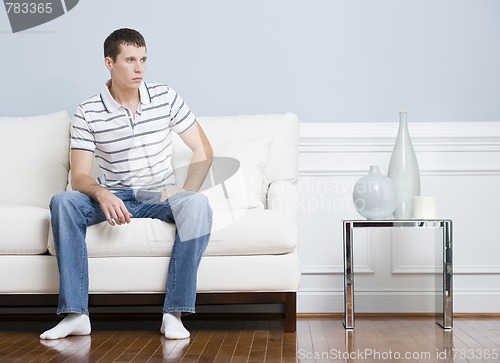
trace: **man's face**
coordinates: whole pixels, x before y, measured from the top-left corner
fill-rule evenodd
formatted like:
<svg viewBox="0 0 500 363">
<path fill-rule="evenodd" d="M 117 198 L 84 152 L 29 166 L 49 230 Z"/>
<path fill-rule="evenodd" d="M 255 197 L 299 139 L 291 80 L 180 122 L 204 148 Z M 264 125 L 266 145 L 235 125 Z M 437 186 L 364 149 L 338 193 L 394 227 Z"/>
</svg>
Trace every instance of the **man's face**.
<svg viewBox="0 0 500 363">
<path fill-rule="evenodd" d="M 145 47 L 137 47 L 133 45 L 125 45 L 121 44 L 121 49 L 117 56 L 115 61 L 109 57 L 105 57 L 105 65 L 110 71 L 113 84 L 122 88 L 131 88 L 138 89 L 140 85 L 147 67 L 146 61 L 147 59 Z"/>
</svg>

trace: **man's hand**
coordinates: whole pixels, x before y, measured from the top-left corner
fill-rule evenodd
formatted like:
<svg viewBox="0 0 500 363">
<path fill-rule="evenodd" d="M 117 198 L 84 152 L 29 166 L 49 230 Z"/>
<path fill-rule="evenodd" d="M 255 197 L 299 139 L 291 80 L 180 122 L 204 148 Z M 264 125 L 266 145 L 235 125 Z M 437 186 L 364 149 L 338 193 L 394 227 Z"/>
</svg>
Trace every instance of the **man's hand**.
<svg viewBox="0 0 500 363">
<path fill-rule="evenodd" d="M 101 189 L 96 196 L 99 204 L 109 224 L 113 226 L 116 225 L 121 225 L 126 223 L 130 223 L 132 215 L 127 209 L 122 200 L 114 195 L 114 194 L 105 189 Z"/>
<path fill-rule="evenodd" d="M 100 186 L 96 183 L 95 179 L 90 176 L 94 159 L 94 156 L 92 152 L 81 150 L 71 150 L 71 174 L 73 190 L 81 192 L 87 195 L 99 204 L 109 224 L 113 226 L 130 222 L 131 215 L 126 208 L 122 200 L 106 189 Z"/>
<path fill-rule="evenodd" d="M 185 189 L 175 186 L 174 187 L 164 190 L 160 192 L 160 203 L 164 202 L 166 200 L 172 196 L 178 193 L 186 191 Z"/>
</svg>

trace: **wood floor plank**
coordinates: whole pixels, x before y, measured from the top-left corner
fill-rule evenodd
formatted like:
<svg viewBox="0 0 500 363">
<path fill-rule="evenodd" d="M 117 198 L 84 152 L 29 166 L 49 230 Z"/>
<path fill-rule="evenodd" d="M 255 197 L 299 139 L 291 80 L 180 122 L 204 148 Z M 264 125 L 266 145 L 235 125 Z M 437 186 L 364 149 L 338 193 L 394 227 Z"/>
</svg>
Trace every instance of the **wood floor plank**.
<svg viewBox="0 0 500 363">
<path fill-rule="evenodd" d="M 128 362 L 132 361 L 151 340 L 152 339 L 153 331 L 147 328 L 149 327 L 141 323 L 140 329 L 137 332 L 137 336 L 132 335 L 132 337 L 128 345 L 114 361 L 115 363 L 122 362 Z M 154 335 L 159 335 L 158 333 Z"/>
<path fill-rule="evenodd" d="M 436 361 L 439 357 L 438 352 L 433 350 L 428 350 L 421 342 L 421 338 L 417 335 L 421 336 L 421 332 L 415 333 L 417 329 L 414 323 L 414 321 L 410 320 L 406 321 L 400 321 L 402 338 L 406 347 L 408 352 L 412 353 L 412 357 L 415 361 L 420 363 L 425 362 L 431 362 Z"/>
<path fill-rule="evenodd" d="M 262 329 L 261 327 L 259 330 L 254 332 L 254 335 L 252 343 L 249 354 L 248 362 L 261 363 L 265 361 L 267 347 L 268 337 L 269 332 L 260 330 Z"/>
<path fill-rule="evenodd" d="M 371 354 L 375 349 L 379 350 L 381 349 L 376 342 L 384 339 L 384 338 L 379 329 L 374 325 L 372 321 L 365 321 L 361 320 L 357 322 L 357 327 L 355 331 L 346 331 L 344 337 L 344 349 L 339 351 L 343 353 L 342 355 L 336 354 L 340 357 L 347 357 L 353 361 L 361 361 L 369 363 L 376 361 Z"/>
<path fill-rule="evenodd" d="M 276 322 L 271 322 L 269 328 L 269 332 L 267 346 L 265 361 L 266 363 L 281 362 L 283 354 L 283 331 L 280 323 Z"/>
<path fill-rule="evenodd" d="M 377 362 L 403 361 L 408 362 L 498 362 L 500 358 L 500 319 L 455 319 L 453 331 L 445 331 L 431 319 L 375 318 L 357 319 L 354 331 L 345 331 L 341 319 L 298 319 L 296 333 L 283 332 L 282 322 L 273 320 L 225 321 L 210 321 L 194 320 L 186 321 L 186 326 L 191 333 L 191 338 L 183 340 L 167 340 L 159 331 L 160 322 L 151 320 L 113 321 L 94 321 L 91 336 L 76 336 L 58 340 L 39 340 L 39 334 L 57 322 L 19 321 L 0 321 L 0 363 L 34 362 L 38 363 L 75 362 L 123 363 L 130 362 L 269 362 Z M 371 350 L 380 354 L 377 359 L 372 355 L 358 355 Z M 395 353 L 412 355 L 398 358 Z M 391 351 L 393 356 L 383 356 Z"/>
<path fill-rule="evenodd" d="M 215 321 L 209 321 L 198 331 L 196 337 L 192 339 L 190 344 L 181 361 L 184 362 L 195 362 L 199 360 L 212 336 L 216 332 L 217 322 Z"/>
<path fill-rule="evenodd" d="M 201 353 L 197 362 L 203 363 L 201 362 L 213 363 L 226 337 L 228 328 L 227 324 L 219 322 L 211 326 L 207 326 L 206 329 L 213 331 L 205 347 Z"/>
<path fill-rule="evenodd" d="M 215 358 L 214 362 L 219 362 L 223 363 L 230 362 L 233 356 L 243 328 L 244 323 L 241 321 L 232 321 L 227 329 L 225 338 Z"/>
<path fill-rule="evenodd" d="M 469 321 L 465 320 L 459 322 L 453 332 L 454 337 L 462 344 L 460 346 L 455 345 L 452 353 L 454 358 L 464 361 L 474 362 L 478 361 L 485 362 L 496 362 L 500 361 L 500 352 L 499 345 L 490 346 L 491 342 L 487 337 L 489 332 L 478 332 L 470 327 Z M 492 352 L 495 356 L 491 356 Z"/>
<path fill-rule="evenodd" d="M 315 357 L 316 362 L 325 362 L 329 360 L 329 346 L 321 320 L 317 319 L 309 321 L 309 327 L 312 339 L 312 344 L 313 350 L 320 354 L 316 359 Z"/>
<path fill-rule="evenodd" d="M 300 362 L 315 362 L 315 359 L 313 357 L 314 352 L 313 341 L 310 328 L 309 321 L 305 320 L 297 320 L 297 354 Z"/>
<path fill-rule="evenodd" d="M 169 355 L 172 351 L 175 346 L 178 342 L 173 342 L 173 347 L 172 345 L 165 346 L 164 342 L 172 342 L 172 341 L 166 339 L 161 335 L 159 336 L 155 334 L 154 336 L 150 335 L 150 339 L 131 361 L 135 363 L 152 362 L 156 359 L 158 362 L 161 357 L 161 361 Z"/>
<path fill-rule="evenodd" d="M 254 321 L 245 321 L 242 331 L 240 332 L 240 336 L 235 349 L 231 362 L 241 362 L 243 361 L 248 362 L 248 358 L 250 354 L 250 350 L 253 342 L 254 334 L 257 323 Z"/>
<path fill-rule="evenodd" d="M 500 337 L 493 332 L 489 330 L 484 328 L 480 321 L 467 320 L 469 321 L 464 321 L 464 323 L 467 327 L 468 334 L 472 337 L 482 337 L 480 340 L 476 339 L 481 345 L 483 349 L 492 349 L 500 347 Z"/>
</svg>

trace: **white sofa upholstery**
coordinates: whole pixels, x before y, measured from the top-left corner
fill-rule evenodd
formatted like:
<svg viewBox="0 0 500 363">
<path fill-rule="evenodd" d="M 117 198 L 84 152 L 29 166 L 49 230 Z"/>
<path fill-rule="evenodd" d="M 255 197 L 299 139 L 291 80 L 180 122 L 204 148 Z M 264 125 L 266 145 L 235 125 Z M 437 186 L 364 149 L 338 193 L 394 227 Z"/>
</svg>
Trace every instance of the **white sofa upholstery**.
<svg viewBox="0 0 500 363">
<path fill-rule="evenodd" d="M 214 213 L 212 236 L 198 272 L 198 302 L 205 304 L 236 303 L 284 303 L 285 330 L 295 330 L 295 299 L 300 279 L 300 269 L 297 251 L 297 190 L 298 120 L 294 114 L 222 117 L 203 117 L 198 119 L 214 148 L 214 164 L 202 191 L 209 197 Z M 48 204 L 53 195 L 68 188 L 70 117 L 65 111 L 53 114 L 29 117 L 0 118 L 0 154 L 2 169 L 0 198 L 0 306 L 28 305 L 33 301 L 53 305 L 58 291 L 58 274 L 51 231 Z M 175 232 L 174 225 L 151 219 L 133 219 L 129 225 L 111 227 L 105 222 L 88 228 L 87 243 L 89 256 L 90 304 L 113 304 L 161 302 L 165 287 L 167 266 Z M 182 183 L 191 152 L 174 136 L 174 164 L 178 183 Z"/>
</svg>

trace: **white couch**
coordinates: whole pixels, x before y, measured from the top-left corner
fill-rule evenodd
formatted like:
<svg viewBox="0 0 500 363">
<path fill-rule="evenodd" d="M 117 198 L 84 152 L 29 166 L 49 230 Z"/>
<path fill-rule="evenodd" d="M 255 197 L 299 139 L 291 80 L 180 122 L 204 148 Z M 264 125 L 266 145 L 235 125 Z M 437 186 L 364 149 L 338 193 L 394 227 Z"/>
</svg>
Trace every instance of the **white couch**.
<svg viewBox="0 0 500 363">
<path fill-rule="evenodd" d="M 214 148 L 214 163 L 203 190 L 210 199 L 214 213 L 214 224 L 211 239 L 199 269 L 197 305 L 253 303 L 283 304 L 284 330 L 295 331 L 296 295 L 300 279 L 300 269 L 297 251 L 297 194 L 298 118 L 292 114 L 224 117 L 204 117 L 199 120 Z M 66 112 L 28 117 L 0 117 L 0 155 L 2 174 L 0 187 L 0 307 L 25 306 L 56 306 L 58 290 L 58 274 L 51 233 L 48 203 L 53 195 L 68 188 L 70 118 Z M 88 228 L 87 242 L 89 256 L 90 306 L 115 305 L 162 305 L 168 263 L 175 230 L 174 225 L 151 219 L 133 219 L 129 225 L 111 227 L 105 222 Z M 177 136 L 174 140 L 174 162 L 178 183 L 182 183 L 190 155 Z"/>
</svg>

